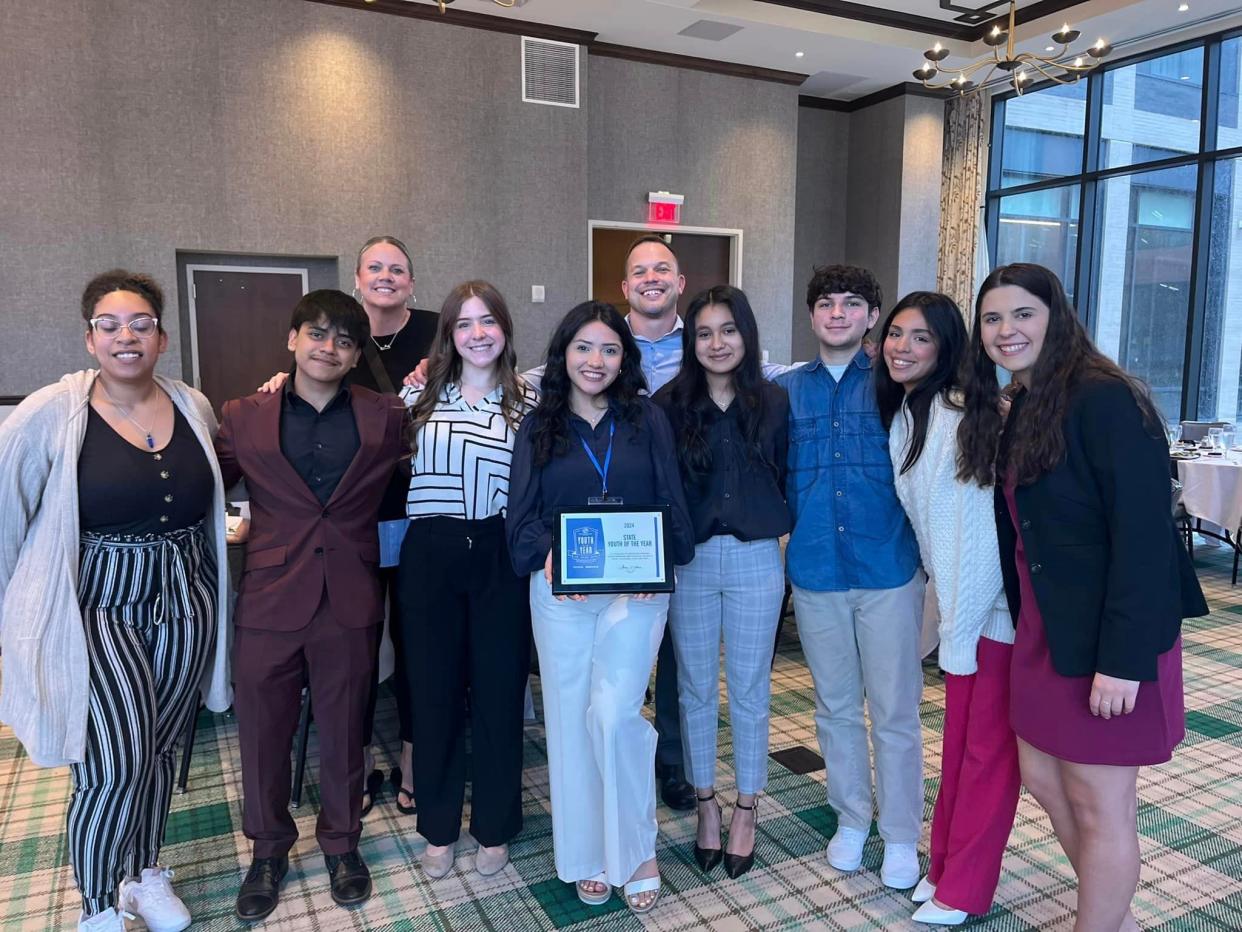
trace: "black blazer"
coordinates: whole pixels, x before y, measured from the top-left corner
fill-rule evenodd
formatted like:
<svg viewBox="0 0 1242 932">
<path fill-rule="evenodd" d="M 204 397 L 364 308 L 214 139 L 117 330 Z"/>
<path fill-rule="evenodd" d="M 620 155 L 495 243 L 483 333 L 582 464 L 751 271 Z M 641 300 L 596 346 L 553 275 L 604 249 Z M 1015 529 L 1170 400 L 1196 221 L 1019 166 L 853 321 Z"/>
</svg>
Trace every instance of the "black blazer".
<svg viewBox="0 0 1242 932">
<path fill-rule="evenodd" d="M 1173 523 L 1167 442 L 1150 434 L 1128 387 L 1117 379 L 1105 378 L 1079 384 L 1069 402 L 1063 427 L 1066 447 L 1065 461 L 1030 485 L 1016 488 L 1017 516 L 1031 579 L 1055 670 L 1066 677 L 1104 674 L 1130 680 L 1156 680 L 1156 657 L 1171 648 L 1180 632 L 1182 618 L 1206 614 L 1208 610 L 1195 573 Z M 1020 614 L 1020 594 L 1015 555 L 1016 536 L 1000 477 L 995 488 L 998 541 L 1006 595 L 1015 620 Z M 1001 443 L 1005 448 L 1026 396 L 1024 391 L 1014 402 Z"/>
</svg>

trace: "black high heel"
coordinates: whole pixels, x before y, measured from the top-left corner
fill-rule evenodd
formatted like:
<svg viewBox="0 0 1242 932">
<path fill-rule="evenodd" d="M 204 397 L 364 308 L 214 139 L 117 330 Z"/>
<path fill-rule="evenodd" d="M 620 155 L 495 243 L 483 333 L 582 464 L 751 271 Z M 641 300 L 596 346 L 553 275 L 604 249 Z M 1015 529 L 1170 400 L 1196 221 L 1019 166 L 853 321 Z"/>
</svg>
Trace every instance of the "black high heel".
<svg viewBox="0 0 1242 932">
<path fill-rule="evenodd" d="M 738 855 L 727 852 L 723 853 L 723 860 L 726 873 L 730 878 L 735 879 L 743 875 L 753 866 L 755 843 L 752 843 L 751 852 L 745 855 Z M 745 806 L 739 803 L 735 803 L 735 809 L 741 809 L 745 811 L 753 811 L 757 806 L 757 797 L 751 806 Z M 757 842 L 757 818 L 756 816 L 755 835 L 755 842 Z"/>
<path fill-rule="evenodd" d="M 697 829 L 696 832 L 696 841 L 694 847 L 694 854 L 696 862 L 702 871 L 706 873 L 710 871 L 721 862 L 723 852 L 721 848 L 704 848 L 699 846 L 697 842 Z M 701 803 L 710 801 L 717 807 L 718 818 L 722 820 L 722 811 L 719 802 L 715 800 L 715 795 L 714 791 L 707 797 L 696 796 L 697 801 Z"/>
</svg>

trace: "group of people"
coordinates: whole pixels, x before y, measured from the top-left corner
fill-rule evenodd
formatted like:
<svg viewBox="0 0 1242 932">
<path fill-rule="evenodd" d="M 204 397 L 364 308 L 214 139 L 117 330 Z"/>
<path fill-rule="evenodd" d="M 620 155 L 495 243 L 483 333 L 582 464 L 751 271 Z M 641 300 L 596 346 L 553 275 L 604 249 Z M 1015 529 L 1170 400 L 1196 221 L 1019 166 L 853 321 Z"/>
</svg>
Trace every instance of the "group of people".
<svg viewBox="0 0 1242 932">
<path fill-rule="evenodd" d="M 770 669 L 787 580 L 815 696 L 815 721 L 836 825 L 825 858 L 838 871 L 859 870 L 877 799 L 883 884 L 912 891 L 915 921 L 953 926 L 990 909 L 1022 784 L 1042 805 L 1079 881 L 1076 929 L 1130 932 L 1139 865 L 1135 817 L 1137 767 L 1167 761 L 1183 734 L 1180 622 L 1208 609 L 1173 524 L 1164 426 L 1145 388 L 1094 348 L 1055 275 L 1036 265 L 998 267 L 980 287 L 971 330 L 949 296 L 917 291 L 896 302 L 879 330 L 882 290 L 865 268 L 817 267 L 805 293 L 817 358 L 793 367 L 762 365 L 757 320 L 744 292 L 723 284 L 699 293 L 678 316 L 685 280 L 667 240 L 645 234 L 628 251 L 622 287 L 630 312 L 591 300 L 573 307 L 555 329 L 539 369 L 517 372 L 514 321 L 500 292 L 482 280 L 454 287 L 431 328 L 412 311 L 412 260 L 398 239 L 377 236 L 358 253 L 355 296 L 327 289 L 304 295 L 290 318 L 291 372 L 215 413 L 198 391 L 154 373 L 166 340 L 162 291 L 148 276 L 117 270 L 93 279 L 81 299 L 91 368 L 31 394 L 0 426 L 0 641 L 5 669 L 0 711 L 37 765 L 72 767 L 67 840 L 86 930 L 121 930 L 127 912 L 156 932 L 175 932 L 191 922 L 158 856 L 169 805 L 175 744 L 199 706 L 236 710 L 244 792 L 243 829 L 254 855 L 235 902 L 238 918 L 255 922 L 275 910 L 297 832 L 289 812 L 290 752 L 305 686 L 322 747 L 318 839 L 336 902 L 349 907 L 371 895 L 370 874 L 358 851 L 362 816 L 381 789 L 368 758 L 384 617 L 396 649 L 401 762 L 390 776 L 398 803 L 426 840 L 420 867 L 433 880 L 453 871 L 468 781 L 477 872 L 501 872 L 521 823 L 523 702 L 534 642 L 546 732 L 556 874 L 589 906 L 620 894 L 630 911 L 649 912 L 660 898 L 655 800 L 698 811 L 693 856 L 701 871 L 741 876 L 755 863 L 760 798 L 768 775 Z M 555 512 L 597 503 L 665 507 L 674 592 L 565 595 L 553 592 Z M 926 874 L 919 865 L 923 804 L 920 637 L 926 585 L 934 590 L 946 700 L 942 763 Z M 250 503 L 245 572 L 229 613 L 224 496 L 241 479 Z M 736 788 L 727 834 L 717 790 L 717 712 L 722 641 Z M 641 712 L 655 665 L 655 728 Z"/>
</svg>

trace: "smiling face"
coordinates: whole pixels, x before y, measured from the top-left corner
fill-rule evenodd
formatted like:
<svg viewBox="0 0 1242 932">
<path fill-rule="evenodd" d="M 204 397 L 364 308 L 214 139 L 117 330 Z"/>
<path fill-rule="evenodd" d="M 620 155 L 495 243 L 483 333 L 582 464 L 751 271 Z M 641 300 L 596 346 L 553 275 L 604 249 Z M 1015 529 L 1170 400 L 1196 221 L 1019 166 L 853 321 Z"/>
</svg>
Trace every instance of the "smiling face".
<svg viewBox="0 0 1242 932">
<path fill-rule="evenodd" d="M 892 319 L 884 336 L 882 351 L 891 379 L 902 386 L 908 395 L 934 371 L 937 365 L 939 348 L 922 310 L 916 307 L 909 307 L 898 312 Z"/>
<path fill-rule="evenodd" d="M 632 311 L 646 317 L 656 319 L 675 313 L 678 298 L 685 288 L 685 279 L 679 272 L 676 258 L 668 247 L 659 242 L 644 242 L 634 247 L 627 258 L 626 275 L 621 287 Z"/>
<path fill-rule="evenodd" d="M 464 365 L 480 370 L 492 370 L 507 344 L 502 326 L 482 299 L 472 295 L 464 301 L 453 328 L 453 343 Z"/>
<path fill-rule="evenodd" d="M 99 330 L 88 329 L 85 337 L 87 350 L 98 360 L 101 372 L 116 381 L 137 382 L 149 380 L 160 355 L 167 347 L 167 334 L 159 330 L 144 337 L 135 334 L 126 326 L 113 334 L 106 334 Z M 147 300 L 132 291 L 113 291 L 103 296 L 94 307 L 93 316 L 97 318 L 109 317 L 126 324 L 140 317 L 156 317 L 155 312 Z"/>
<path fill-rule="evenodd" d="M 879 308 L 870 308 L 866 299 L 860 295 L 850 292 L 821 295 L 811 309 L 811 321 L 812 329 L 821 346 L 821 356 L 851 356 L 858 351 L 868 330 L 875 324 L 879 314 Z"/>
<path fill-rule="evenodd" d="M 290 330 L 287 349 L 293 351 L 299 380 L 307 379 L 325 386 L 338 384 L 357 363 L 361 353 L 361 347 L 357 340 L 328 325 L 324 317 L 317 324 L 304 323 L 296 330 Z"/>
<path fill-rule="evenodd" d="M 731 309 L 725 305 L 706 305 L 695 316 L 695 357 L 707 372 L 722 375 L 734 372 L 745 357 L 745 346 Z"/>
<path fill-rule="evenodd" d="M 566 367 L 568 376 L 574 390 L 589 399 L 604 393 L 616 379 L 620 371 L 623 358 L 623 346 L 621 338 L 615 331 L 600 321 L 596 320 L 588 323 L 578 330 L 566 348 Z"/>
<path fill-rule="evenodd" d="M 981 340 L 986 353 L 992 361 L 1009 371 L 1020 384 L 1029 387 L 1031 374 L 1045 341 L 1049 323 L 1050 311 L 1047 305 L 1035 295 L 1018 285 L 1004 285 L 992 289 L 984 294 L 979 310 Z"/>
<path fill-rule="evenodd" d="M 367 249 L 360 258 L 355 277 L 355 285 L 365 308 L 380 310 L 397 310 L 405 308 L 412 294 L 414 281 L 408 261 L 402 251 L 390 243 L 380 242 Z"/>
</svg>

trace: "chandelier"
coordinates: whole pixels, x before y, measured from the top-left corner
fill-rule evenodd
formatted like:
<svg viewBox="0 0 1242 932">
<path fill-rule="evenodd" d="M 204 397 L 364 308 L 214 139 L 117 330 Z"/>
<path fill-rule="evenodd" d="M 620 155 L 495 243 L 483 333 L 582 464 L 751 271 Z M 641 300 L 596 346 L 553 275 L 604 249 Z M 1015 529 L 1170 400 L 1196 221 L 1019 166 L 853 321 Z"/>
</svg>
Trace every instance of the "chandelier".
<svg viewBox="0 0 1242 932">
<path fill-rule="evenodd" d="M 1066 24 L 1051 36 L 1051 41 L 1061 46 L 1060 51 L 1044 56 L 1026 52 L 1014 52 L 1016 0 L 1010 0 L 1007 30 L 996 24 L 982 37 L 982 41 L 993 49 L 992 55 L 961 68 L 943 68 L 940 63 L 950 55 L 949 50 L 937 42 L 933 48 L 924 52 L 924 64 L 912 73 L 926 88 L 937 89 L 949 88 L 962 95 L 985 87 L 997 69 L 1007 73 L 1013 89 L 1020 95 L 1037 73 L 1059 84 L 1075 83 L 1081 74 L 1092 71 L 1113 49 L 1103 38 L 1070 60 L 1069 46 L 1079 38 L 1080 32 Z M 987 66 L 988 70 L 981 81 L 972 81 L 971 76 Z M 939 83 L 932 83 L 938 77 L 947 78 Z"/>
</svg>

